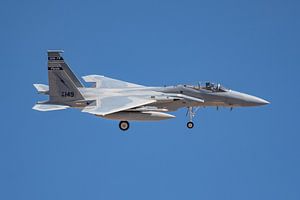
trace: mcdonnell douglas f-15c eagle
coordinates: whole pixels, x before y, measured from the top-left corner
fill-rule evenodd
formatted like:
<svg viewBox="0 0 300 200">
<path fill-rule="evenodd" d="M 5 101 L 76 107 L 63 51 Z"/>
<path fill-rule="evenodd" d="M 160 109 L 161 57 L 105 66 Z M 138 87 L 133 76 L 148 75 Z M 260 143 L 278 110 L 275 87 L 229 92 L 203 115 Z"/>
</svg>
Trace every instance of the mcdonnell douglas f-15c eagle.
<svg viewBox="0 0 300 200">
<path fill-rule="evenodd" d="M 170 111 L 175 111 L 181 108 L 187 108 L 187 112 L 189 119 L 186 127 L 193 128 L 194 124 L 192 121 L 198 108 L 207 106 L 226 107 L 232 108 L 235 107 L 258 106 L 268 104 L 269 102 L 257 97 L 231 90 L 225 88 L 219 84 L 214 84 L 207 82 L 204 86 L 198 85 L 194 86 L 190 85 L 182 85 L 162 87 L 148 87 L 118 80 L 98 75 L 90 75 L 82 77 L 84 81 L 94 83 L 92 87 L 85 87 L 74 74 L 64 60 L 62 56 L 63 51 L 59 50 L 48 51 L 48 79 L 49 85 L 39 84 L 33 84 L 38 92 L 49 96 L 49 100 L 43 102 L 39 102 L 32 108 L 39 111 L 47 111 L 60 110 L 70 108 L 77 108 L 84 112 L 108 119 L 120 120 L 119 129 L 126 131 L 129 127 L 129 121 L 148 121 L 170 119 L 176 116 L 166 113 Z"/>
</svg>

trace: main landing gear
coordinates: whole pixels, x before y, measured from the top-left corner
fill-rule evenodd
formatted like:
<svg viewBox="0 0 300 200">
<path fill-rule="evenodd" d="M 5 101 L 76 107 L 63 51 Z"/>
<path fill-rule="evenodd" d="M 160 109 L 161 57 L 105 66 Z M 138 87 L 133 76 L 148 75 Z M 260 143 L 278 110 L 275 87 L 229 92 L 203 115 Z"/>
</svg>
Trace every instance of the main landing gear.
<svg viewBox="0 0 300 200">
<path fill-rule="evenodd" d="M 194 123 L 192 122 L 194 117 L 195 117 L 197 110 L 198 112 L 199 107 L 198 107 L 194 109 L 194 107 L 188 107 L 187 114 L 189 118 L 189 122 L 187 122 L 187 128 L 192 129 L 194 127 Z"/>
<path fill-rule="evenodd" d="M 120 121 L 119 126 L 119 128 L 123 131 L 127 131 L 129 128 L 129 122 L 127 121 Z"/>
<path fill-rule="evenodd" d="M 194 123 L 190 121 L 190 122 L 187 123 L 187 128 L 192 129 L 194 127 Z"/>
</svg>

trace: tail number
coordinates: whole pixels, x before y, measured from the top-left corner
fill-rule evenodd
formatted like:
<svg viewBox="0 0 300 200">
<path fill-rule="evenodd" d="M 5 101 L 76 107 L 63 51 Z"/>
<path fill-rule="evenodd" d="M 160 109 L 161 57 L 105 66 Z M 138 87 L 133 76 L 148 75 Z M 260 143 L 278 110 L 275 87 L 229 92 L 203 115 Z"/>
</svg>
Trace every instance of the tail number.
<svg viewBox="0 0 300 200">
<path fill-rule="evenodd" d="M 63 97 L 74 97 L 74 92 L 68 92 L 70 91 L 66 92 L 62 92 L 61 95 Z"/>
</svg>

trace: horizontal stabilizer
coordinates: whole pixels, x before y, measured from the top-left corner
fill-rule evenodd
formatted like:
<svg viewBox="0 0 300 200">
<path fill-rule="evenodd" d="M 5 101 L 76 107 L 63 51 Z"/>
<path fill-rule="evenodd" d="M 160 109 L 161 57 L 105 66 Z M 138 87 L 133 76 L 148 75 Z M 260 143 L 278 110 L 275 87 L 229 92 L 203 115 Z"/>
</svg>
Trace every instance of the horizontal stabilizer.
<svg viewBox="0 0 300 200">
<path fill-rule="evenodd" d="M 61 110 L 69 108 L 69 106 L 60 105 L 48 104 L 36 104 L 32 109 L 39 111 L 48 111 Z"/>
<path fill-rule="evenodd" d="M 36 89 L 37 89 L 38 93 L 44 94 L 48 94 L 49 92 L 49 86 L 44 84 L 33 84 Z"/>
</svg>

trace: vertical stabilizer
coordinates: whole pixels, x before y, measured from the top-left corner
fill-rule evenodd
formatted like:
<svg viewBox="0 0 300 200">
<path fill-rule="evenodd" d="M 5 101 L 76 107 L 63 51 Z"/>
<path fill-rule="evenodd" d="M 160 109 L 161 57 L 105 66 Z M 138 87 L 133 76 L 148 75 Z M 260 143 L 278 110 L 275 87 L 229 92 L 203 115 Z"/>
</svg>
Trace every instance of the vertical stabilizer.
<svg viewBox="0 0 300 200">
<path fill-rule="evenodd" d="M 68 102 L 80 100 L 84 100 L 84 99 L 80 92 L 77 88 L 84 87 L 69 67 L 65 62 L 62 56 L 63 51 L 59 50 L 52 50 L 48 52 L 48 69 L 49 91 L 49 101 L 52 103 L 63 104 L 67 104 Z"/>
</svg>

